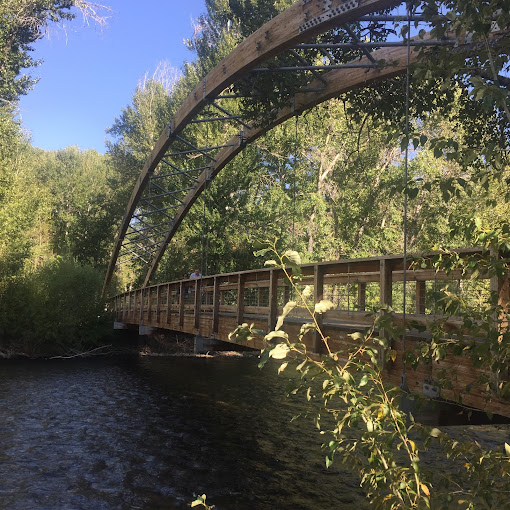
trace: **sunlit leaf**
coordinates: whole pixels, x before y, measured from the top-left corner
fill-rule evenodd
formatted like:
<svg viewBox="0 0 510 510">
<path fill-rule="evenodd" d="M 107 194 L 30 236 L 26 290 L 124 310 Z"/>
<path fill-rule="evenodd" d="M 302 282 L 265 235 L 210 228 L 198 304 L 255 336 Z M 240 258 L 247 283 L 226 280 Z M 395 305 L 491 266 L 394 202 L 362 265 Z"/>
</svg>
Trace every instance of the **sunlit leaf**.
<svg viewBox="0 0 510 510">
<path fill-rule="evenodd" d="M 268 355 L 274 359 L 284 359 L 290 351 L 289 345 L 283 343 L 279 344 L 272 349 L 270 351 Z"/>
<path fill-rule="evenodd" d="M 294 301 L 288 301 L 290 302 L 286 303 L 283 309 L 282 315 L 279 316 L 275 329 L 275 330 L 279 330 L 282 325 L 283 325 L 285 317 L 296 307 L 297 303 Z"/>
<path fill-rule="evenodd" d="M 298 265 L 302 264 L 301 263 L 301 259 L 299 253 L 295 251 L 291 250 L 287 250 L 283 255 L 284 258 L 288 260 L 291 264 Z"/>
<path fill-rule="evenodd" d="M 329 300 L 321 300 L 320 302 L 316 303 L 315 307 L 314 312 L 320 314 L 324 313 L 331 309 L 335 308 L 335 307 L 334 303 Z"/>
<path fill-rule="evenodd" d="M 277 331 L 272 331 L 264 337 L 264 341 L 268 342 L 274 338 L 279 338 L 288 339 L 288 334 L 284 331 L 279 330 Z"/>
<path fill-rule="evenodd" d="M 437 428 L 433 428 L 429 433 L 430 436 L 432 437 L 436 437 L 436 438 L 440 436 L 441 435 L 441 431 Z"/>
<path fill-rule="evenodd" d="M 430 497 L 430 493 L 429 488 L 425 484 L 420 482 L 420 488 L 426 496 Z"/>
</svg>

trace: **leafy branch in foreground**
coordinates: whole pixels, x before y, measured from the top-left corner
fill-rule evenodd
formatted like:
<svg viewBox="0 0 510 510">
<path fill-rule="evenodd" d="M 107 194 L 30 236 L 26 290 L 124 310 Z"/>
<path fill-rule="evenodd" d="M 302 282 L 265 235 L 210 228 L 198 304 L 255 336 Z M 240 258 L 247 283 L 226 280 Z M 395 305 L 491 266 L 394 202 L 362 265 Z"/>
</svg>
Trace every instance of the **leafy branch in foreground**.
<svg viewBox="0 0 510 510">
<path fill-rule="evenodd" d="M 333 352 L 317 321 L 317 316 L 334 306 L 329 301 L 321 301 L 312 307 L 309 303 L 310 287 L 300 290 L 298 284 L 301 279 L 300 258 L 298 252 L 288 251 L 280 256 L 275 242 L 256 254 L 264 256 L 271 252 L 276 256 L 265 265 L 276 267 L 284 272 L 298 298 L 286 304 L 274 330 L 267 335 L 248 324 L 241 325 L 230 335 L 231 339 L 244 340 L 262 336 L 266 346 L 262 352 L 259 366 L 264 366 L 271 358 L 282 361 L 278 373 L 294 368 L 299 376 L 299 382 L 291 393 L 304 393 L 314 413 L 316 426 L 325 439 L 323 446 L 327 468 L 337 459 L 359 471 L 361 484 L 374 507 L 380 509 L 414 509 L 427 508 L 446 509 L 503 508 L 510 495 L 510 446 L 506 443 L 496 450 L 489 450 L 467 436 L 453 437 L 437 428 L 428 427 L 418 422 L 411 413 L 405 413 L 400 405 L 403 398 L 413 398 L 400 389 L 386 385 L 383 380 L 381 359 L 394 359 L 396 354 L 389 346 L 389 341 L 402 335 L 402 329 L 394 326 L 390 310 L 381 310 L 368 330 L 349 335 L 353 349 Z M 286 318 L 296 306 L 308 310 L 311 320 L 303 324 L 295 342 L 282 328 Z M 324 344 L 326 353 L 321 359 L 309 353 L 303 340 L 305 335 L 314 330 L 318 332 Z M 435 452 L 440 456 L 441 469 L 428 466 L 427 457 Z M 320 402 L 320 408 L 316 411 L 315 402 Z M 385 336 L 378 334 L 384 328 Z"/>
</svg>

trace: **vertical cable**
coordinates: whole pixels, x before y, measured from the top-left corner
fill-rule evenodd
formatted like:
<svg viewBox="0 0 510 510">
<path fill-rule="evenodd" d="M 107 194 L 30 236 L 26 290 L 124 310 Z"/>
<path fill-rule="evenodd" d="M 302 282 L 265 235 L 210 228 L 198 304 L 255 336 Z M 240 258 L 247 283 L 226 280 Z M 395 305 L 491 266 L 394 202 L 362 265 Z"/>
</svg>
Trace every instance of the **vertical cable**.
<svg viewBox="0 0 510 510">
<path fill-rule="evenodd" d="M 292 239 L 293 249 L 296 249 L 295 228 L 296 203 L 296 174 L 297 158 L 296 153 L 297 155 L 298 141 L 298 120 L 300 116 L 296 115 L 295 119 L 295 130 L 294 147 L 293 170 L 293 201 L 292 224 Z"/>
<path fill-rule="evenodd" d="M 406 348 L 406 308 L 407 286 L 407 221 L 408 197 L 407 193 L 408 171 L 409 143 L 409 99 L 410 77 L 410 33 L 411 27 L 409 2 L 406 7 L 408 23 L 407 40 L 407 55 L 406 78 L 405 120 L 405 135 L 407 143 L 405 150 L 404 173 L 404 196 L 403 243 L 403 325 L 402 348 L 404 355 Z M 401 379 L 401 388 L 408 391 L 405 357 L 404 356 Z"/>
</svg>

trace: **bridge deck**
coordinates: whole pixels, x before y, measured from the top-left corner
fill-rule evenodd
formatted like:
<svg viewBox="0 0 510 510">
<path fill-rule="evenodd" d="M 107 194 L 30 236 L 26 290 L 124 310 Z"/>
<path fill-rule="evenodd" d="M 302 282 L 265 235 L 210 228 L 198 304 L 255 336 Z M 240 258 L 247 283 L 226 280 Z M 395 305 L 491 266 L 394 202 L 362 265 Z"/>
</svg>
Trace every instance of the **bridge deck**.
<svg viewBox="0 0 510 510">
<path fill-rule="evenodd" d="M 291 288 L 281 269 L 273 268 L 203 277 L 199 279 L 166 283 L 127 292 L 114 298 L 113 304 L 116 320 L 130 325 L 141 325 L 210 337 L 229 342 L 228 334 L 245 321 L 266 332 L 273 329 L 285 303 L 291 298 Z M 324 334 L 330 337 L 330 347 L 332 351 L 346 350 L 355 343 L 348 334 L 370 326 L 374 318 L 367 312 L 381 305 L 392 305 L 396 320 L 402 319 L 403 257 L 401 255 L 308 264 L 302 266 L 303 276 L 300 286 L 309 285 L 314 289 L 310 304 L 329 298 L 337 307 L 318 317 Z M 406 321 L 415 321 L 426 326 L 438 320 L 447 320 L 447 324 L 453 328 L 460 323 L 460 318 L 442 316 L 438 298 L 442 285 L 448 282 L 472 299 L 488 298 L 491 290 L 499 291 L 500 302 L 506 306 L 509 301 L 508 275 L 503 279 L 470 280 L 468 275 L 455 271 L 448 274 L 428 268 L 414 270 L 408 267 L 406 277 L 407 282 Z M 438 379 L 445 370 L 452 375 L 452 389 L 441 389 L 441 397 L 453 400 L 455 395 L 480 375 L 480 369 L 474 367 L 470 357 L 449 355 L 445 359 L 428 365 L 421 363 L 417 370 L 407 369 L 408 385 L 412 391 L 421 392 L 424 384 Z M 489 392 L 473 388 L 472 393 L 463 395 L 463 403 L 467 406 L 510 417 L 510 402 L 497 398 Z M 283 328 L 291 338 L 296 338 L 302 323 L 312 321 L 306 310 L 297 308 L 286 318 Z M 399 385 L 402 371 L 402 344 L 396 341 L 391 347 L 397 351 L 396 362 L 387 364 L 385 371 L 388 382 Z M 412 350 L 418 342 L 431 337 L 430 331 L 420 332 L 408 329 L 406 336 L 406 350 Z M 320 356 L 323 346 L 317 333 L 311 331 L 303 337 L 308 350 Z M 482 252 L 475 249 L 458 251 L 463 257 Z M 263 347 L 262 342 L 256 340 L 246 345 L 259 349 Z"/>
</svg>

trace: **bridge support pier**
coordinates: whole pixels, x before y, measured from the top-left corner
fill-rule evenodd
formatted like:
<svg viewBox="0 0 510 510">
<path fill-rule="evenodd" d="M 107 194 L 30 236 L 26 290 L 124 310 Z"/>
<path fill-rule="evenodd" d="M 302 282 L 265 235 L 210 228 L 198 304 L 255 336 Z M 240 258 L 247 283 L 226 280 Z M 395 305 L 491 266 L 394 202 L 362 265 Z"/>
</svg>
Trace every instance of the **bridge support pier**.
<svg viewBox="0 0 510 510">
<path fill-rule="evenodd" d="M 195 354 L 204 354 L 209 351 L 218 350 L 217 348 L 225 343 L 213 338 L 204 337 L 199 334 L 197 334 L 194 339 L 194 350 Z"/>
<path fill-rule="evenodd" d="M 139 327 L 139 336 L 147 336 L 152 334 L 157 328 L 155 328 L 153 327 L 148 325 L 140 324 Z"/>
</svg>

